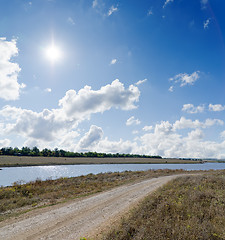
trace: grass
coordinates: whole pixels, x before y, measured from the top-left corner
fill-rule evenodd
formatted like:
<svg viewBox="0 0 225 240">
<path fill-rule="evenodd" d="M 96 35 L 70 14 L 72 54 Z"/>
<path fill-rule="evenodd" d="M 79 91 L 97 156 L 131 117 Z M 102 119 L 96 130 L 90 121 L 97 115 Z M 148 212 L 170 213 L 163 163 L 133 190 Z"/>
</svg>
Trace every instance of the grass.
<svg viewBox="0 0 225 240">
<path fill-rule="evenodd" d="M 206 174 L 195 176 L 187 176 L 176 179 L 163 187 L 148 197 L 134 209 L 130 212 L 128 217 L 123 218 L 120 224 L 112 229 L 102 237 L 102 240 L 148 240 L 152 239 L 156 240 L 175 239 L 184 239 L 189 240 L 200 239 L 207 239 L 218 240 L 225 239 L 225 170 L 219 170 L 217 171 L 211 171 Z"/>
<path fill-rule="evenodd" d="M 38 180 L 26 184 L 22 184 L 16 183 L 12 186 L 8 187 L 0 187 L 0 221 L 5 219 L 16 214 L 19 214 L 25 211 L 39 207 L 46 206 L 54 204 L 76 198 L 99 192 L 118 186 L 125 183 L 137 180 L 148 178 L 152 178 L 160 176 L 182 173 L 187 172 L 183 170 L 164 170 L 160 170 L 138 171 L 134 172 L 128 171 L 120 173 L 103 173 L 95 175 L 91 174 L 84 176 L 69 178 L 62 178 L 55 180 L 50 180 L 44 181 Z"/>
<path fill-rule="evenodd" d="M 8 156 L 0 155 L 0 167 L 15 167 L 24 166 L 57 165 L 66 165 L 87 164 L 126 164 L 131 163 L 135 164 L 154 163 L 159 163 L 163 164 L 168 163 L 180 164 L 187 163 L 201 163 L 202 161 L 185 160 L 172 158 L 171 159 L 147 158 L 93 158 L 75 158 L 53 157 L 40 157 L 18 156 Z"/>
</svg>

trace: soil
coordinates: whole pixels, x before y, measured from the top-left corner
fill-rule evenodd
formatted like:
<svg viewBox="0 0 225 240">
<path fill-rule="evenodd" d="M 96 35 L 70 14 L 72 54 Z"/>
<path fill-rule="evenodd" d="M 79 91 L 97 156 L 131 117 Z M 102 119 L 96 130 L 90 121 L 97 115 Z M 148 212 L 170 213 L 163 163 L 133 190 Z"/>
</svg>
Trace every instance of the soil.
<svg viewBox="0 0 225 240">
<path fill-rule="evenodd" d="M 125 214 L 141 200 L 146 196 L 176 177 L 181 175 L 175 175 L 171 176 L 166 176 L 124 185 L 105 192 L 93 195 L 85 198 L 73 200 L 73 201 L 41 209 L 37 209 L 28 213 L 24 214 L 19 217 L 5 221 L 0 223 L 0 239 L 11 240 L 21 240 L 52 239 L 56 240 L 79 239 L 83 237 L 95 239 L 104 231 L 114 224 Z"/>
</svg>

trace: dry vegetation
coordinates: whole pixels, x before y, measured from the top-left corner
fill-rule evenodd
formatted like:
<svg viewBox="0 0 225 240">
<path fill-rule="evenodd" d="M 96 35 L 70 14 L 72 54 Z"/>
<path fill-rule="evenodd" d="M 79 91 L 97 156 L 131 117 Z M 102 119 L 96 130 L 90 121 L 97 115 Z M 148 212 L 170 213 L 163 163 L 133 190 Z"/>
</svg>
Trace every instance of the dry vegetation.
<svg viewBox="0 0 225 240">
<path fill-rule="evenodd" d="M 108 240 L 148 240 L 152 239 L 156 240 L 173 239 L 184 239 L 188 240 L 199 239 L 225 239 L 225 170 L 218 171 L 211 171 L 206 174 L 195 176 L 189 176 L 176 179 L 145 199 L 141 204 L 131 211 L 129 216 L 123 219 L 120 225 L 111 230 L 101 239 Z"/>
<path fill-rule="evenodd" d="M 202 161 L 192 160 L 186 160 L 171 158 L 172 159 L 154 158 L 127 158 L 129 157 L 123 158 L 120 157 L 116 158 L 107 158 L 109 157 L 104 158 L 90 157 L 89 158 L 81 157 L 72 158 L 68 157 L 45 157 L 41 156 L 37 157 L 27 156 L 6 156 L 0 155 L 0 167 L 15 167 L 24 166 L 57 165 L 65 165 L 88 164 L 126 164 L 130 163 L 134 164 L 151 163 L 159 163 L 163 164 L 168 163 L 173 163 L 177 164 L 182 163 L 180 164 L 187 163 L 202 163 Z"/>
<path fill-rule="evenodd" d="M 182 173 L 186 172 L 183 170 L 151 170 L 147 171 L 140 171 L 134 172 L 128 171 L 121 173 L 114 173 L 96 174 L 98 175 L 91 174 L 84 176 L 69 178 L 62 178 L 55 180 L 49 180 L 45 181 L 37 180 L 36 181 L 21 185 L 19 183 L 15 183 L 13 186 L 7 187 L 0 187 L 0 221 L 5 219 L 13 215 L 32 209 L 45 205 L 49 205 L 54 204 L 65 201 L 71 199 L 103 191 L 122 184 L 133 181 L 142 179 L 174 174 Z"/>
</svg>

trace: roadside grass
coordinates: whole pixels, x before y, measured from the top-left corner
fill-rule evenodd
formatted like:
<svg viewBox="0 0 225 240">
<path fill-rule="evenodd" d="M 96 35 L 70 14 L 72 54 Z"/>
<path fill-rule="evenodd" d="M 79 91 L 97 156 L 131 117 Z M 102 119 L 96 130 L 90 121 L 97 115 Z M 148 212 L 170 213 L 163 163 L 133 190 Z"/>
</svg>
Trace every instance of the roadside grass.
<svg viewBox="0 0 225 240">
<path fill-rule="evenodd" d="M 186 173 L 188 171 L 180 170 L 171 170 L 166 169 L 162 170 L 137 171 L 135 172 L 130 171 L 111 173 L 90 174 L 85 176 L 66 178 L 62 178 L 55 180 L 48 180 L 44 181 L 38 180 L 24 184 L 14 183 L 14 185 L 9 187 L 0 187 L 0 221 L 4 220 L 7 218 L 11 217 L 38 207 L 48 206 L 76 198 L 107 190 L 126 183 L 147 178 L 152 178 L 162 176 L 182 173 Z"/>
<path fill-rule="evenodd" d="M 104 233 L 102 240 L 148 240 L 152 239 L 156 240 L 173 239 L 183 239 L 188 240 L 201 239 L 220 240 L 225 239 L 225 170 L 219 170 L 215 171 L 211 171 L 206 174 L 188 176 L 177 178 L 149 196 L 134 209 L 125 217 L 122 219 L 118 226 L 112 228 L 108 233 Z"/>
</svg>

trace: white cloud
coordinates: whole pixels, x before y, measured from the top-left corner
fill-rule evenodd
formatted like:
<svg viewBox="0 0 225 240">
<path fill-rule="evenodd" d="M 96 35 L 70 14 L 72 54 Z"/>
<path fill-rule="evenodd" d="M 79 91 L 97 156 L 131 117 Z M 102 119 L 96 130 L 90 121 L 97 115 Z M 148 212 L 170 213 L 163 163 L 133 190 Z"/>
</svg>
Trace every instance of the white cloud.
<svg viewBox="0 0 225 240">
<path fill-rule="evenodd" d="M 17 56 L 18 54 L 18 49 L 16 45 L 16 40 L 14 39 L 10 40 L 12 41 L 7 41 L 6 38 L 0 38 L 0 98 L 4 99 L 5 100 L 17 100 L 19 97 L 22 87 L 23 89 L 26 85 L 22 83 L 23 84 L 18 84 L 18 75 L 21 69 L 17 63 L 11 62 L 11 58 Z"/>
<path fill-rule="evenodd" d="M 210 23 L 211 19 L 210 18 L 206 20 L 207 21 L 204 21 L 203 25 L 205 30 L 206 29 L 207 29 Z"/>
<path fill-rule="evenodd" d="M 204 135 L 203 131 L 200 129 L 196 129 L 188 133 L 188 138 L 191 140 L 198 140 L 203 139 Z"/>
<path fill-rule="evenodd" d="M 89 130 L 81 139 L 76 146 L 75 145 L 74 151 L 90 151 L 94 152 L 117 153 L 133 153 L 137 152 L 137 143 L 129 141 L 125 141 L 121 139 L 118 141 L 110 141 L 107 137 L 103 138 L 104 133 L 103 132 L 102 128 L 94 125 L 92 125 Z"/>
<path fill-rule="evenodd" d="M 163 6 L 164 9 L 169 3 L 175 1 L 173 0 L 166 0 Z"/>
<path fill-rule="evenodd" d="M 46 88 L 44 91 L 49 93 L 53 91 L 52 90 L 51 88 Z"/>
<path fill-rule="evenodd" d="M 137 107 L 133 104 L 139 100 L 140 91 L 136 86 L 130 85 L 128 89 L 125 89 L 123 84 L 117 79 L 112 82 L 112 83 L 105 86 L 101 87 L 101 89 L 96 91 L 92 90 L 90 86 L 86 86 L 77 93 L 75 90 L 69 90 L 63 98 L 59 100 L 59 106 L 61 107 L 60 111 L 64 111 L 63 112 L 66 118 L 71 119 L 79 119 L 88 118 L 92 113 L 103 112 L 112 108 L 112 107 L 119 108 L 123 110 L 131 110 Z"/>
<path fill-rule="evenodd" d="M 184 128 L 191 129 L 185 136 L 178 133 L 179 129 L 175 127 L 179 120 L 175 121 L 175 123 L 171 123 L 167 121 L 163 121 L 155 125 L 152 132 L 146 133 L 140 137 L 136 137 L 134 141 L 125 141 L 121 139 L 118 141 L 110 141 L 107 137 L 103 139 L 103 130 L 99 127 L 95 126 L 86 133 L 82 139 L 85 139 L 85 151 L 91 151 L 111 153 L 133 153 L 154 155 L 158 155 L 166 157 L 207 158 L 205 157 L 214 158 L 223 158 L 225 155 L 225 141 L 219 142 L 209 141 L 205 141 L 203 129 L 206 127 L 210 127 L 223 121 L 215 119 L 208 119 L 203 122 L 196 120 L 189 120 L 188 124 L 181 127 Z M 225 131 L 221 133 L 221 137 L 225 137 Z M 190 126 L 194 124 L 194 128 Z M 136 134 L 136 131 L 132 133 Z"/>
<path fill-rule="evenodd" d="M 149 131 L 153 130 L 153 126 L 147 126 L 147 125 L 143 127 L 144 132 L 145 131 Z"/>
<path fill-rule="evenodd" d="M 141 123 L 139 119 L 135 119 L 135 117 L 134 116 L 130 117 L 126 122 L 127 127 L 128 126 L 135 125 L 139 125 Z"/>
<path fill-rule="evenodd" d="M 93 125 L 92 125 L 89 130 L 85 135 L 85 136 L 81 138 L 77 146 L 76 147 L 77 151 L 89 151 L 90 148 L 94 146 L 102 139 L 103 135 L 103 131 L 100 127 Z"/>
<path fill-rule="evenodd" d="M 183 118 L 183 119 L 175 121 L 175 123 L 171 123 L 167 121 L 163 121 L 159 124 L 155 125 L 153 133 L 147 133 L 140 137 L 139 140 L 141 144 L 138 148 L 139 153 L 153 155 L 160 155 L 166 157 L 176 157 L 207 158 L 205 157 L 221 158 L 225 156 L 225 141 L 220 142 L 208 141 L 204 141 L 204 134 L 203 129 L 206 127 L 211 127 L 215 124 L 220 124 L 224 123 L 221 120 L 209 119 L 204 122 L 197 120 L 191 121 L 193 120 Z M 188 129 L 190 128 L 195 129 L 188 132 L 186 136 L 178 133 L 179 129 L 183 129 L 184 128 Z M 178 122 L 182 124 L 178 128 Z M 225 136 L 222 132 L 221 135 Z"/>
<path fill-rule="evenodd" d="M 110 65 L 114 65 L 117 61 L 117 59 L 112 59 L 110 63 Z"/>
<path fill-rule="evenodd" d="M 136 134 L 140 133 L 136 130 L 135 130 L 131 132 L 133 133 L 132 134 L 136 135 Z"/>
<path fill-rule="evenodd" d="M 118 11 L 118 7 L 115 7 L 112 5 L 109 10 L 107 15 L 110 16 L 115 12 Z"/>
<path fill-rule="evenodd" d="M 75 22 L 72 17 L 68 17 L 67 22 L 72 25 L 75 25 Z"/>
<path fill-rule="evenodd" d="M 186 85 L 192 85 L 200 78 L 199 73 L 201 72 L 197 71 L 195 72 L 191 73 L 193 74 L 181 73 L 176 75 L 172 78 L 168 79 L 171 81 L 176 83 L 180 83 L 180 87 L 182 87 Z"/>
<path fill-rule="evenodd" d="M 153 15 L 153 13 L 152 9 L 149 9 L 147 13 L 147 16 L 149 16 Z"/>
<path fill-rule="evenodd" d="M 220 134 L 221 137 L 225 139 L 225 131 L 222 131 Z"/>
<path fill-rule="evenodd" d="M 98 4 L 98 0 L 94 0 L 92 3 L 92 7 L 95 8 Z"/>
<path fill-rule="evenodd" d="M 195 120 L 193 121 L 190 119 L 186 119 L 185 117 L 181 117 L 179 121 L 178 119 L 173 125 L 173 127 L 175 130 L 179 129 L 196 128 L 205 128 L 210 127 L 214 125 L 222 125 L 225 123 L 222 120 L 218 119 L 206 119 L 205 122 L 200 122 L 199 120 Z"/>
<path fill-rule="evenodd" d="M 136 142 L 126 141 L 125 141 L 121 139 L 118 141 L 111 141 L 107 139 L 109 138 L 105 138 L 101 140 L 94 149 L 90 149 L 90 150 L 98 152 L 113 153 L 137 153 L 138 151 L 138 147 Z"/>
<path fill-rule="evenodd" d="M 67 150 L 67 149 L 72 151 L 74 150 L 75 140 L 76 139 L 81 135 L 76 131 L 72 131 L 74 130 L 67 132 L 63 135 L 61 137 L 59 141 L 58 142 L 58 146 L 56 147 L 63 149 Z M 33 146 L 35 146 L 34 144 Z"/>
<path fill-rule="evenodd" d="M 166 135 L 172 133 L 174 131 L 173 126 L 172 124 L 167 121 L 161 121 L 161 123 L 160 124 L 156 124 L 155 129 L 155 133 L 160 134 Z"/>
<path fill-rule="evenodd" d="M 204 112 L 204 105 L 200 105 L 196 107 L 192 104 L 184 104 L 182 110 L 182 111 L 193 114 L 196 113 L 200 113 Z"/>
<path fill-rule="evenodd" d="M 140 85 L 146 82 L 147 80 L 147 78 L 146 78 L 142 80 L 139 80 L 139 81 L 134 84 L 136 85 Z"/>
<path fill-rule="evenodd" d="M 171 92 L 175 91 L 174 90 L 174 86 L 170 86 L 168 90 Z"/>
<path fill-rule="evenodd" d="M 225 110 L 225 106 L 224 106 L 220 104 L 216 104 L 212 105 L 214 104 L 209 104 L 209 110 L 212 111 L 216 112 L 223 111 Z"/>
<path fill-rule="evenodd" d="M 59 100 L 59 108 L 55 109 L 45 109 L 41 112 L 35 112 L 31 110 L 23 109 L 9 106 L 5 106 L 0 112 L 0 114 L 8 123 L 1 127 L 1 131 L 5 134 L 17 134 L 27 139 L 28 142 L 38 141 L 40 146 L 43 142 L 45 143 L 52 142 L 56 145 L 65 140 L 69 133 L 74 130 L 81 121 L 90 118 L 90 115 L 94 113 L 101 113 L 112 108 L 119 108 L 123 110 L 129 110 L 137 107 L 133 104 L 138 101 L 140 93 L 139 89 L 135 86 L 131 85 L 126 90 L 123 85 L 118 79 L 109 84 L 104 86 L 99 90 L 92 90 L 90 86 L 86 86 L 77 93 L 75 90 L 69 90 L 63 98 Z"/>
<path fill-rule="evenodd" d="M 9 147 L 11 143 L 12 142 L 8 139 L 1 139 L 0 142 L 0 148 L 7 147 Z"/>
</svg>

